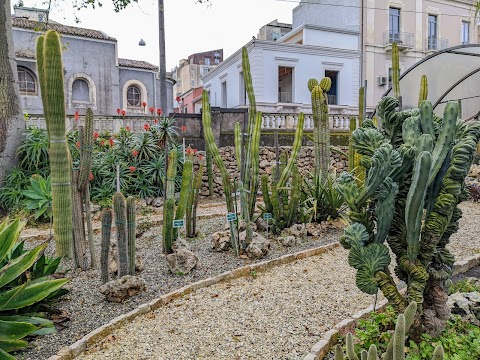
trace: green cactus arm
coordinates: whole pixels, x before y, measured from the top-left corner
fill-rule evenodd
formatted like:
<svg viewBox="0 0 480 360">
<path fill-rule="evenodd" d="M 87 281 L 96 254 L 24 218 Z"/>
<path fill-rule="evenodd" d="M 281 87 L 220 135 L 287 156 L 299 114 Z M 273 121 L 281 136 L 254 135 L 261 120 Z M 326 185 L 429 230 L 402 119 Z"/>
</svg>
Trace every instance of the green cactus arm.
<svg viewBox="0 0 480 360">
<path fill-rule="evenodd" d="M 432 360 L 443 360 L 444 358 L 444 350 L 442 346 L 443 345 L 437 345 L 437 346 L 434 351 L 432 358 Z"/>
<path fill-rule="evenodd" d="M 400 73 L 399 56 L 398 47 L 397 43 L 393 43 L 392 46 L 392 85 L 394 97 L 398 99 L 401 96 L 400 91 Z"/>
<path fill-rule="evenodd" d="M 428 181 L 429 185 L 432 183 L 440 169 L 447 155 L 453 141 L 454 135 L 455 135 L 454 130 L 456 126 L 458 115 L 458 104 L 454 102 L 449 102 L 445 108 L 443 118 L 441 131 L 439 135 L 435 144 L 435 147 L 432 153 L 432 167 Z"/>
<path fill-rule="evenodd" d="M 355 166 L 355 150 L 353 147 L 352 133 L 356 130 L 356 121 L 355 117 L 350 117 L 349 122 L 349 136 L 348 157 L 348 168 L 349 172 L 353 173 Z"/>
<path fill-rule="evenodd" d="M 277 188 L 284 187 L 288 179 L 295 164 L 302 144 L 304 124 L 304 113 L 300 113 L 294 139 L 294 142 L 292 148 L 292 152 L 284 170 L 283 170 L 279 180 L 277 183 Z"/>
<path fill-rule="evenodd" d="M 127 235 L 128 257 L 128 271 L 130 275 L 135 275 L 135 270 L 136 248 L 136 208 L 135 199 L 133 196 L 129 196 L 126 200 L 127 224 Z"/>
<path fill-rule="evenodd" d="M 376 194 L 376 197 L 378 201 L 376 205 L 377 221 L 377 231 L 375 235 L 375 243 L 383 243 L 388 235 L 393 220 L 395 208 L 395 198 L 398 193 L 398 186 L 391 178 L 387 177 L 380 187 Z"/>
<path fill-rule="evenodd" d="M 421 134 L 419 119 L 413 116 L 406 119 L 403 124 L 402 128 L 402 132 L 403 142 L 406 146 L 415 147 L 417 143 L 418 139 Z"/>
<path fill-rule="evenodd" d="M 311 92 L 312 111 L 314 127 L 313 131 L 314 153 L 315 164 L 314 169 L 314 177 L 316 178 L 320 176 L 322 163 L 321 162 L 321 133 L 320 125 L 321 117 L 321 97 L 323 92 L 318 85 L 313 88 Z"/>
<path fill-rule="evenodd" d="M 211 114 L 209 101 L 207 92 L 204 90 L 202 94 L 202 120 L 205 140 L 210 154 L 211 153 L 216 165 L 220 170 L 225 197 L 226 198 L 227 210 L 229 212 L 235 212 L 231 195 L 231 181 L 230 176 L 227 171 L 224 163 L 221 157 L 217 146 L 215 142 L 211 125 Z"/>
<path fill-rule="evenodd" d="M 298 208 L 300 204 L 301 196 L 301 191 L 302 177 L 299 172 L 297 166 L 294 166 L 292 173 L 292 188 L 290 194 L 288 206 L 288 210 L 287 227 L 293 225 L 296 220 L 296 216 L 298 212 Z"/>
<path fill-rule="evenodd" d="M 403 313 L 405 318 L 405 332 L 408 333 L 415 320 L 417 312 L 417 304 L 415 301 L 411 301 Z M 392 337 L 389 342 L 387 346 L 386 352 L 384 354 L 382 358 L 382 360 L 393 360 L 393 355 L 394 337 Z"/>
<path fill-rule="evenodd" d="M 91 171 L 92 166 L 93 162 L 93 151 L 94 129 L 94 116 L 92 108 L 87 108 L 85 116 L 85 124 L 83 132 L 83 138 L 81 142 L 80 172 L 77 186 L 79 190 L 83 191 L 88 183 L 88 178 Z"/>
<path fill-rule="evenodd" d="M 362 349 L 360 355 L 360 359 L 363 360 L 367 360 L 368 354 L 368 352 L 366 350 Z"/>
<path fill-rule="evenodd" d="M 405 358 L 405 318 L 403 314 L 401 314 L 398 316 L 396 328 L 395 326 L 394 339 L 393 356 L 394 360 L 404 360 Z"/>
<path fill-rule="evenodd" d="M 362 126 L 362 124 L 365 119 L 364 107 L 365 99 L 365 88 L 363 87 L 362 86 L 359 90 L 359 101 L 358 105 L 359 109 L 359 126 Z"/>
<path fill-rule="evenodd" d="M 270 198 L 268 181 L 269 177 L 267 174 L 263 174 L 261 178 L 261 187 L 263 198 L 263 199 L 265 206 L 265 212 L 268 213 L 272 213 L 273 211 L 273 207 Z"/>
<path fill-rule="evenodd" d="M 330 77 L 326 77 L 322 78 L 319 84 L 320 87 L 323 92 L 326 93 L 331 90 L 330 89 L 332 84 L 332 81 Z"/>
<path fill-rule="evenodd" d="M 359 360 L 358 356 L 355 354 L 354 347 L 353 337 L 351 333 L 348 333 L 346 337 L 346 348 L 347 356 L 349 360 Z"/>
<path fill-rule="evenodd" d="M 240 196 L 242 217 L 245 223 L 246 231 L 245 244 L 241 244 L 245 245 L 250 242 L 253 236 L 253 231 L 251 223 L 251 215 L 249 211 L 247 191 L 244 186 L 240 179 L 238 186 L 240 192 Z M 237 256 L 239 255 L 238 243 L 233 243 L 234 250 Z"/>
<path fill-rule="evenodd" d="M 201 163 L 199 167 L 199 170 L 196 176 L 195 180 L 194 189 L 193 208 L 191 212 L 192 213 L 190 237 L 194 237 L 196 234 L 196 220 L 197 220 L 196 216 L 199 198 L 201 186 L 202 186 L 202 179 L 204 167 L 203 163 Z"/>
<path fill-rule="evenodd" d="M 172 149 L 169 154 L 168 157 L 168 164 L 166 176 L 166 198 L 174 198 L 175 194 L 175 182 L 177 171 L 178 161 L 178 157 L 176 149 Z"/>
<path fill-rule="evenodd" d="M 118 256 L 117 260 L 118 264 L 118 277 L 120 278 L 124 276 L 129 274 L 128 244 L 127 233 L 127 216 L 125 199 L 122 193 L 116 192 L 113 197 L 113 205 L 115 217 L 116 230 L 117 236 L 117 244 Z"/>
<path fill-rule="evenodd" d="M 175 214 L 175 219 L 184 219 L 189 194 L 193 193 L 192 191 L 193 169 L 193 164 L 192 160 L 188 159 L 184 162 L 181 185 L 180 196 L 178 201 L 178 205 Z"/>
<path fill-rule="evenodd" d="M 372 344 L 369 349 L 368 353 L 367 360 L 378 360 L 378 354 L 376 346 L 373 344 Z"/>
<path fill-rule="evenodd" d="M 278 221 L 283 218 L 283 209 L 280 203 L 278 191 L 276 185 L 272 184 L 271 189 L 271 193 L 270 197 L 272 205 L 274 220 Z"/>
<path fill-rule="evenodd" d="M 342 347 L 341 346 L 337 344 L 335 347 L 335 355 L 334 360 L 345 360 Z"/>
<path fill-rule="evenodd" d="M 423 213 L 426 193 L 428 188 L 428 176 L 430 171 L 432 160 L 431 153 L 424 151 L 418 157 L 414 168 L 412 182 L 407 197 L 405 208 L 405 222 L 407 230 L 407 251 L 409 259 L 412 263 L 416 260 L 420 246 L 420 239 L 419 241 L 423 217 Z"/>
<path fill-rule="evenodd" d="M 389 303 L 394 309 L 398 313 L 404 311 L 407 305 L 406 299 L 402 296 L 397 288 L 396 284 L 391 275 L 388 271 L 380 271 L 375 274 L 376 280 L 379 288 L 386 298 L 388 299 Z"/>
<path fill-rule="evenodd" d="M 103 284 L 109 281 L 109 254 L 111 234 L 112 216 L 112 211 L 109 209 L 103 211 L 101 219 L 102 228 L 101 237 L 101 255 L 100 259 L 101 275 L 101 280 Z"/>
<path fill-rule="evenodd" d="M 208 184 L 209 196 L 211 197 L 213 194 L 213 175 L 212 160 L 212 156 L 210 152 L 208 150 L 208 146 L 206 149 L 206 164 L 207 172 Z"/>
<path fill-rule="evenodd" d="M 314 87 L 319 85 L 318 80 L 317 80 L 313 78 L 308 80 L 308 88 L 311 93 Z"/>
<path fill-rule="evenodd" d="M 237 168 L 239 172 L 241 171 L 242 161 L 241 156 L 242 136 L 241 132 L 240 123 L 236 122 L 238 123 L 235 123 L 234 134 L 234 141 L 235 157 L 237 164 Z"/>
<path fill-rule="evenodd" d="M 43 107 L 45 116 L 49 113 L 46 107 L 48 104 L 47 92 L 46 87 L 45 70 L 45 66 L 44 62 L 45 60 L 44 55 L 45 39 L 45 35 L 41 35 L 37 38 L 36 49 L 36 53 L 37 73 L 38 73 L 40 89 Z M 47 127 L 47 133 L 49 130 L 47 125 Z M 48 133 L 49 137 L 51 135 Z"/>
<path fill-rule="evenodd" d="M 433 109 L 432 105 L 430 101 L 424 100 L 419 104 L 420 114 L 420 124 L 423 134 L 428 134 L 432 137 L 432 141 L 436 139 L 435 132 L 433 116 Z"/>
<path fill-rule="evenodd" d="M 173 222 L 174 218 L 175 198 L 169 198 L 164 202 L 163 219 L 163 247 L 165 253 L 169 254 L 173 252 L 172 248 L 173 240 Z"/>
<path fill-rule="evenodd" d="M 260 156 L 259 152 L 260 144 L 261 127 L 262 121 L 262 112 L 257 112 L 254 126 L 250 144 L 250 149 L 251 165 L 250 184 L 248 200 L 249 212 L 251 218 L 255 212 L 255 206 L 259 183 L 259 168 Z"/>
<path fill-rule="evenodd" d="M 427 100 L 428 94 L 428 82 L 427 77 L 426 75 L 422 75 L 420 85 L 419 96 L 418 105 L 420 108 L 422 101 L 423 101 Z"/>
<path fill-rule="evenodd" d="M 86 256 L 85 239 L 84 208 L 81 193 L 76 186 L 72 186 L 71 189 L 72 193 L 73 213 L 73 248 L 74 262 L 76 267 L 80 268 L 85 271 L 88 267 L 88 264 Z M 78 179 L 78 169 L 74 169 L 72 172 L 72 183 L 76 183 Z"/>
</svg>

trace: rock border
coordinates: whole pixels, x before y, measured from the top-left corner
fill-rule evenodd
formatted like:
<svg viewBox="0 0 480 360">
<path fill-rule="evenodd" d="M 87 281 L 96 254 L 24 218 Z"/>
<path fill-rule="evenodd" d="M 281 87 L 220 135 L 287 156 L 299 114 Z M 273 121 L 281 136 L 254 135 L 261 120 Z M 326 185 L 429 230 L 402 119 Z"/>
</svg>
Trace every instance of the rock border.
<svg viewBox="0 0 480 360">
<path fill-rule="evenodd" d="M 286 255 L 273 259 L 237 268 L 212 277 L 201 280 L 190 284 L 154 299 L 147 303 L 141 305 L 129 312 L 113 319 L 106 324 L 92 331 L 79 340 L 67 347 L 61 348 L 56 355 L 51 356 L 46 360 L 71 360 L 109 335 L 115 330 L 138 317 L 146 314 L 157 309 L 173 300 L 201 289 L 221 282 L 235 279 L 250 275 L 253 271 L 258 272 L 262 272 L 274 267 L 325 253 L 340 246 L 339 242 L 313 248 Z"/>
<path fill-rule="evenodd" d="M 304 360 L 323 360 L 331 350 L 332 347 L 338 343 L 339 332 L 340 333 L 348 328 L 356 325 L 357 320 L 367 317 L 374 310 L 372 305 L 356 313 L 350 318 L 348 318 L 335 325 L 333 329 L 326 332 L 322 338 L 317 343 L 313 345 L 308 354 L 304 358 Z M 476 266 L 480 265 L 480 254 L 477 254 L 462 260 L 455 262 L 453 271 L 453 275 L 456 275 L 464 273 Z M 384 299 L 378 303 L 375 310 L 382 310 L 386 307 L 388 303 L 387 299 Z"/>
</svg>

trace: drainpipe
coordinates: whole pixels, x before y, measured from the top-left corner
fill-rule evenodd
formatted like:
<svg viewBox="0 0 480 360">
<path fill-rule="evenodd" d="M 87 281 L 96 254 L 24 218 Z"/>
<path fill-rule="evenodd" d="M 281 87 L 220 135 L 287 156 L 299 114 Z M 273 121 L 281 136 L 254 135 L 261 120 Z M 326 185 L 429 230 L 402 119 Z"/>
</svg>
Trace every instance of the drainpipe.
<svg viewBox="0 0 480 360">
<path fill-rule="evenodd" d="M 152 72 L 153 80 L 153 94 L 154 104 L 155 110 L 157 107 L 157 94 L 156 87 L 157 89 L 156 77 L 156 73 L 154 72 Z"/>
</svg>

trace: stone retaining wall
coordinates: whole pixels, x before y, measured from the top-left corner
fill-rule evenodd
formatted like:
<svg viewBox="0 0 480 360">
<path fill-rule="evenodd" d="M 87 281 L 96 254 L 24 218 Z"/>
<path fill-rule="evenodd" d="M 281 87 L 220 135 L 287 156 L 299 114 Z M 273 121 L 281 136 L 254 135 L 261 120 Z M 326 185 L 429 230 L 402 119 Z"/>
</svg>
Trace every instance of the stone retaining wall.
<svg viewBox="0 0 480 360">
<path fill-rule="evenodd" d="M 313 147 L 307 147 L 303 146 L 300 151 L 297 160 L 297 165 L 301 174 L 306 176 L 314 170 L 314 160 Z M 264 174 L 271 174 L 272 168 L 276 163 L 275 147 L 260 147 L 260 167 L 259 172 L 260 176 Z M 238 180 L 239 174 L 235 157 L 235 151 L 233 146 L 219 148 L 220 153 L 228 172 L 232 178 Z M 332 153 L 331 160 L 331 170 L 338 173 L 348 169 L 348 163 L 345 157 L 337 153 Z M 223 195 L 223 186 L 220 171 L 212 160 L 213 166 L 213 188 L 214 196 L 218 196 Z M 200 193 L 201 196 L 208 196 L 209 192 L 208 185 L 208 175 L 207 177 L 206 166 L 203 177 L 203 184 Z M 280 149 L 280 154 L 284 151 L 291 153 L 293 147 L 289 146 L 282 146 Z M 347 152 L 347 148 L 344 147 L 340 150 Z"/>
</svg>

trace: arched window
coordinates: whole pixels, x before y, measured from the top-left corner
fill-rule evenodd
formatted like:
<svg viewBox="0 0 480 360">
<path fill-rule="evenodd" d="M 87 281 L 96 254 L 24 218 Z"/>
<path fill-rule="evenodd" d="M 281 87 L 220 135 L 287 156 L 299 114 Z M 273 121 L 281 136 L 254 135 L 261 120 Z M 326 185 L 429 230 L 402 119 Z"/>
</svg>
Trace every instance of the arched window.
<svg viewBox="0 0 480 360">
<path fill-rule="evenodd" d="M 129 107 L 140 107 L 141 105 L 141 100 L 142 96 L 140 88 L 136 85 L 130 85 L 127 89 L 127 103 Z"/>
<path fill-rule="evenodd" d="M 72 85 L 72 98 L 73 102 L 90 102 L 90 91 L 88 82 L 84 79 L 80 78 L 76 78 L 78 79 L 75 79 Z"/>
<path fill-rule="evenodd" d="M 37 95 L 37 85 L 35 76 L 32 71 L 26 68 L 22 67 L 17 67 L 18 79 L 19 83 L 20 93 L 23 95 Z"/>
</svg>

